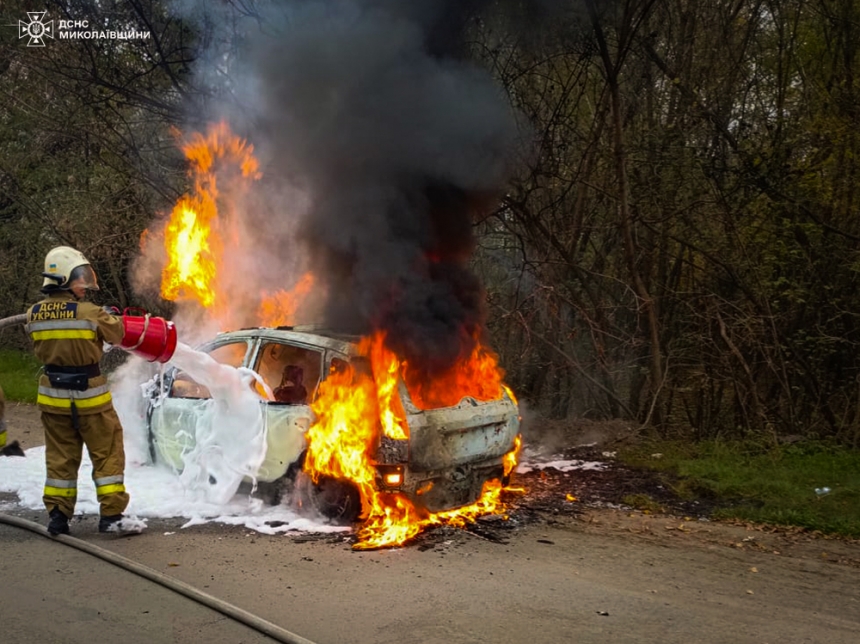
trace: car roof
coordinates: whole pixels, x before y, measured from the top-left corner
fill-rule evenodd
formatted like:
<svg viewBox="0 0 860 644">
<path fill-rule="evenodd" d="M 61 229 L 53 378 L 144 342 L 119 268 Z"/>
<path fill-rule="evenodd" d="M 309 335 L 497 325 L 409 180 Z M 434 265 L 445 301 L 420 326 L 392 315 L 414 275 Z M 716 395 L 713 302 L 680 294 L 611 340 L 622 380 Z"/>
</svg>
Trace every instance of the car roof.
<svg viewBox="0 0 860 644">
<path fill-rule="evenodd" d="M 358 343 L 362 336 L 342 333 L 320 327 L 308 325 L 291 327 L 282 326 L 273 328 L 267 327 L 244 328 L 233 331 L 218 333 L 208 344 L 218 343 L 222 344 L 225 339 L 238 341 L 259 338 L 265 340 L 271 340 L 332 350 L 351 356 L 359 355 Z"/>
</svg>

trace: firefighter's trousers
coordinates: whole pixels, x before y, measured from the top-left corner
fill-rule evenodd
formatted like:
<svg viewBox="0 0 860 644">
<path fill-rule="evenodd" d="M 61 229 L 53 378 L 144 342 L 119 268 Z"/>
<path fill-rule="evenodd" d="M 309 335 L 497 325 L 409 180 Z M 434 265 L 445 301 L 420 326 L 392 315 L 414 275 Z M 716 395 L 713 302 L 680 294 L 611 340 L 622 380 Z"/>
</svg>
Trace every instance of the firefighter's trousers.
<svg viewBox="0 0 860 644">
<path fill-rule="evenodd" d="M 43 411 L 41 417 L 45 432 L 47 476 L 43 500 L 48 513 L 56 506 L 69 518 L 73 516 L 77 493 L 78 470 L 82 459 L 82 448 L 85 443 L 93 465 L 93 478 L 102 516 L 120 515 L 128 505 L 129 497 L 125 490 L 123 477 L 125 460 L 122 427 L 114 409 L 111 407 L 101 412 L 78 415 L 74 421 L 71 415 L 55 414 Z"/>
</svg>

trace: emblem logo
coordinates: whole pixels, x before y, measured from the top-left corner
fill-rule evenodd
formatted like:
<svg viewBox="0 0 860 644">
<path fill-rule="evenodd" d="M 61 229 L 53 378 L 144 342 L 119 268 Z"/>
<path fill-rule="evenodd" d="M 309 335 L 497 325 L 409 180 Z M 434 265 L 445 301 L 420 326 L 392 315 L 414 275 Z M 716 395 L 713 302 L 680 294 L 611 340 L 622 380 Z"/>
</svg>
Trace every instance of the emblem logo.
<svg viewBox="0 0 860 644">
<path fill-rule="evenodd" d="M 47 11 L 41 12 L 27 12 L 30 22 L 19 20 L 18 26 L 19 34 L 19 39 L 24 38 L 29 38 L 28 47 L 45 47 L 45 37 L 53 39 L 54 34 L 53 20 L 48 21 L 44 21 Z"/>
</svg>

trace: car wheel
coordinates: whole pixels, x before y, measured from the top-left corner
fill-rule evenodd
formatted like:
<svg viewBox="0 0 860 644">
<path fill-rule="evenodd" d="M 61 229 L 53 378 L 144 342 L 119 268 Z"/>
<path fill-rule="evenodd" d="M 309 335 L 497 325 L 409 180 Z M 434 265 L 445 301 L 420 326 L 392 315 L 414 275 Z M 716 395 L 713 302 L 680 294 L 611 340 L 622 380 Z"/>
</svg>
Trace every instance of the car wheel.
<svg viewBox="0 0 860 644">
<path fill-rule="evenodd" d="M 341 525 L 349 525 L 357 520 L 361 512 L 361 500 L 359 491 L 353 483 L 344 480 L 323 476 L 318 483 L 310 485 L 310 499 L 314 508 L 322 515 Z"/>
<path fill-rule="evenodd" d="M 284 476 L 272 482 L 267 482 L 257 481 L 256 496 L 264 501 L 265 505 L 276 506 L 280 504 L 284 496 L 289 496 L 289 492 L 284 487 L 292 481 L 286 481 Z"/>
</svg>

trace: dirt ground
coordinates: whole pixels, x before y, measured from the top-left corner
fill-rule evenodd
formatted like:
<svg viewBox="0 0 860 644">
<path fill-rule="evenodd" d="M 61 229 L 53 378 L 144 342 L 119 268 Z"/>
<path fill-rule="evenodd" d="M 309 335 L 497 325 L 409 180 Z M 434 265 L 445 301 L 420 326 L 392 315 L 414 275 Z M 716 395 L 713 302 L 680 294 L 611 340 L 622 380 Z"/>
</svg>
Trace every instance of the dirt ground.
<svg viewBox="0 0 860 644">
<path fill-rule="evenodd" d="M 659 498 L 659 481 L 615 466 L 606 471 L 533 472 L 516 479 L 527 493 L 511 496 L 507 517 L 485 517 L 468 530 L 442 528 L 423 535 L 408 547 L 372 552 L 352 551 L 350 536 L 286 534 L 273 537 L 214 523 L 180 530 L 181 520 L 151 521 L 145 534 L 123 539 L 96 534 L 94 516 L 73 521 L 73 533 L 229 601 L 318 643 L 557 642 L 799 642 L 856 643 L 860 637 L 860 543 L 764 526 L 707 521 L 707 507 L 673 506 L 668 494 L 665 500 L 670 514 L 647 514 L 617 505 L 623 495 L 643 491 Z M 263 642 L 263 637 L 121 571 L 38 536 L 0 525 L 0 608 L 0 640 L 7 642 L 53 641 L 83 642 L 101 634 L 131 642 Z M 27 448 L 42 443 L 38 414 L 30 405 L 12 405 L 9 414 L 10 434 Z M 43 523 L 44 513 L 18 509 L 17 515 Z M 44 619 L 47 605 L 53 610 L 51 619 Z M 580 449 L 569 456 L 589 456 Z"/>
</svg>

